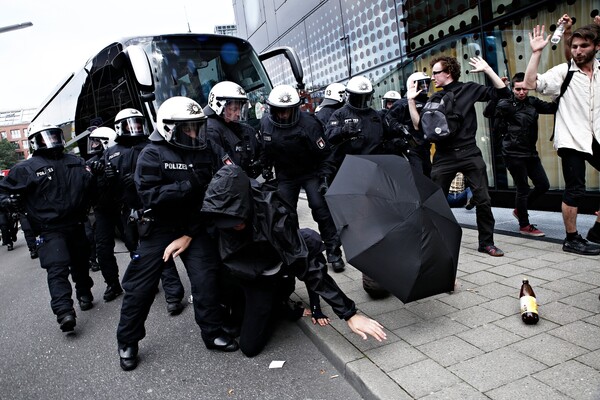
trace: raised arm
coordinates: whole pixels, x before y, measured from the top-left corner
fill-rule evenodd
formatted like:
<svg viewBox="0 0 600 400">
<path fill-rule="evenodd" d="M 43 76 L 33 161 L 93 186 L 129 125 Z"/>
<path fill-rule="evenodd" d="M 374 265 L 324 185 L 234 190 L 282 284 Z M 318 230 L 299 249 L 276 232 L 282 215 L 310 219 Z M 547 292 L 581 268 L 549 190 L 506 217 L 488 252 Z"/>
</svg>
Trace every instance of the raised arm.
<svg viewBox="0 0 600 400">
<path fill-rule="evenodd" d="M 524 80 L 526 87 L 531 90 L 535 90 L 537 86 L 537 73 L 542 51 L 549 42 L 550 36 L 544 37 L 545 26 L 536 25 L 531 33 L 529 33 L 530 45 L 532 50 L 532 54 L 525 72 L 525 76 Z"/>
<path fill-rule="evenodd" d="M 470 73 L 476 73 L 483 72 L 489 77 L 493 84 L 496 89 L 501 89 L 506 87 L 505 83 L 496 73 L 482 57 L 472 57 L 469 62 L 469 63 L 473 68 Z"/>
<path fill-rule="evenodd" d="M 417 109 L 415 99 L 422 90 L 417 90 L 417 86 L 415 81 L 413 81 L 408 83 L 408 89 L 406 95 L 408 102 L 409 112 L 413 126 L 415 130 L 419 130 L 420 115 Z"/>
</svg>

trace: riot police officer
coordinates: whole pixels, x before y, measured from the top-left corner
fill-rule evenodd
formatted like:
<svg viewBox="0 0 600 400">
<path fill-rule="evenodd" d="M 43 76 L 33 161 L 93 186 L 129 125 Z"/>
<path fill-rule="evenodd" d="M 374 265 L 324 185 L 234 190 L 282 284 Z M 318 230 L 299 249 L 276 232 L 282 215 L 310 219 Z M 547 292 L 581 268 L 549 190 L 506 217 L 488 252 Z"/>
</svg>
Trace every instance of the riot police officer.
<svg viewBox="0 0 600 400">
<path fill-rule="evenodd" d="M 300 110 L 301 100 L 296 90 L 288 85 L 280 85 L 273 88 L 268 97 L 269 113 L 261 118 L 260 133 L 263 143 L 263 165 L 274 165 L 279 190 L 283 198 L 296 210 L 300 191 L 304 189 L 313 218 L 317 224 L 326 247 L 327 259 L 336 273 L 344 270 L 344 264 L 340 248 L 339 236 L 323 195 L 328 185 L 327 179 L 333 175 L 334 168 L 329 145 L 325 139 L 322 125 L 315 117 Z"/>
<path fill-rule="evenodd" d="M 207 130 L 208 138 L 221 146 L 232 159 L 234 163 L 242 168 L 251 178 L 256 178 L 262 171 L 259 165 L 259 158 L 260 147 L 257 133 L 251 126 L 246 123 L 248 115 L 249 102 L 243 87 L 231 81 L 224 81 L 216 84 L 211 90 L 209 94 L 208 104 L 203 109 L 204 114 L 208 117 L 207 124 Z"/>
<path fill-rule="evenodd" d="M 403 98 L 394 102 L 392 106 L 386 114 L 384 118 L 385 137 L 384 152 L 392 154 L 405 155 L 408 159 L 409 163 L 418 170 L 423 172 L 426 176 L 430 177 L 432 167 L 430 149 L 431 143 L 424 139 L 422 131 L 415 129 L 410 116 L 408 104 L 408 99 Z M 413 81 L 418 86 L 417 90 L 421 90 L 415 101 L 419 113 L 428 99 L 428 94 L 431 78 L 426 74 L 422 72 L 417 72 L 410 75 L 407 80 L 407 88 Z"/>
<path fill-rule="evenodd" d="M 144 323 L 148 315 L 162 271 L 166 268 L 174 268 L 174 263 L 163 260 L 163 252 L 172 241 L 181 237 L 190 245 L 180 256 L 190 279 L 196 323 L 200 326 L 203 340 L 207 348 L 224 351 L 237 351 L 237 342 L 222 332 L 223 314 L 219 303 L 218 276 L 220 263 L 216 240 L 208 231 L 205 217 L 200 212 L 205 191 L 214 173 L 222 166 L 233 162 L 222 149 L 206 139 L 206 119 L 199 104 L 189 98 L 177 96 L 166 100 L 159 108 L 157 114 L 157 129 L 150 137 L 151 143 L 144 148 L 140 154 L 135 173 L 135 183 L 145 211 L 142 224 L 146 228 L 140 231 L 139 257 L 131 260 L 122 281 L 125 292 L 117 334 L 120 363 L 122 370 L 131 370 L 137 367 L 138 342 L 145 337 Z"/>
<path fill-rule="evenodd" d="M 326 87 L 323 100 L 315 110 L 315 115 L 325 128 L 333 112 L 340 108 L 344 105 L 345 95 L 345 85 L 340 83 L 332 83 Z"/>
<path fill-rule="evenodd" d="M 374 91 L 371 81 L 367 77 L 357 76 L 350 79 L 346 87 L 346 104 L 338 110 L 333 113 L 327 125 L 326 134 L 327 138 L 333 147 L 333 151 L 336 169 L 342 164 L 346 154 L 380 154 L 383 150 L 382 146 L 384 135 L 383 122 L 380 114 L 370 106 Z M 367 293 L 376 298 L 388 296 L 390 294 L 367 275 L 363 274 L 363 287 Z"/>
<path fill-rule="evenodd" d="M 112 223 L 104 230 L 103 235 L 111 235 L 106 251 L 103 244 L 102 251 L 104 255 L 101 259 L 101 263 L 106 259 L 107 265 L 102 267 L 110 270 L 110 276 L 106 276 L 108 286 L 104 296 L 105 301 L 110 301 L 123 292 L 118 279 L 118 268 L 114 254 L 109 255 L 109 251 L 114 253 L 114 227 L 121 223 L 124 229 L 124 235 L 123 240 L 133 259 L 138 256 L 136 252 L 139 239 L 137 222 L 135 217 L 130 219 L 130 216 L 143 208 L 142 203 L 136 190 L 133 179 L 138 157 L 143 148 L 149 143 L 147 126 L 144 115 L 138 110 L 131 108 L 127 108 L 120 111 L 115 117 L 116 144 L 105 151 L 103 158 L 105 166 L 105 175 L 109 190 L 117 199 L 116 210 L 112 210 Z M 176 315 L 182 312 L 183 308 L 181 301 L 184 295 L 184 289 L 176 268 L 167 268 L 163 274 L 162 281 L 165 296 L 167 303 L 167 311 L 172 315 Z"/>
<path fill-rule="evenodd" d="M 93 307 L 91 288 L 93 284 L 88 268 L 89 244 L 85 234 L 84 225 L 91 196 L 94 195 L 94 180 L 92 174 L 81 157 L 64 153 L 64 142 L 62 130 L 56 126 L 31 124 L 29 128 L 29 145 L 33 153 L 32 157 L 14 166 L 4 180 L 0 181 L 0 203 L 4 208 L 24 210 L 34 232 L 37 236 L 40 265 L 47 271 L 52 312 L 56 315 L 61 330 L 65 332 L 73 331 L 76 324 L 76 315 L 73 305 L 71 284 L 69 278 L 69 272 L 75 285 L 76 296 L 82 311 L 88 310 Z"/>
</svg>

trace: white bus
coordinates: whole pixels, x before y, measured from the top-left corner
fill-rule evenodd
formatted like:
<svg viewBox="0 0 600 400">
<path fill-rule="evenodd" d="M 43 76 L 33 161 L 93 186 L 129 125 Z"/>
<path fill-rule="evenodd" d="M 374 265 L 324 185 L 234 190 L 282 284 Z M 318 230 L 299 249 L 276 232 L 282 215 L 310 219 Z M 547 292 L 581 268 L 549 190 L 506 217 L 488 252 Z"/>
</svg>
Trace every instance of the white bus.
<svg viewBox="0 0 600 400">
<path fill-rule="evenodd" d="M 250 124 L 257 126 L 256 113 L 272 89 L 272 83 L 263 64 L 268 60 L 269 70 L 278 72 L 279 83 L 296 84 L 298 89 L 304 89 L 302 68 L 296 53 L 290 47 L 281 47 L 259 55 L 255 51 L 249 42 L 233 36 L 188 33 L 137 37 L 127 38 L 109 45 L 89 60 L 79 72 L 71 74 L 63 83 L 59 84 L 36 112 L 32 122 L 50 123 L 62 127 L 69 146 L 77 146 L 80 154 L 86 158 L 86 138 L 90 126 L 113 126 L 115 115 L 123 108 L 135 108 L 145 114 L 150 124 L 155 124 L 157 108 L 169 97 L 181 95 L 193 98 L 202 106 L 206 105 L 209 92 L 216 83 L 225 80 L 236 82 L 244 88 L 250 100 Z M 151 132 L 155 126 L 148 126 Z"/>
</svg>

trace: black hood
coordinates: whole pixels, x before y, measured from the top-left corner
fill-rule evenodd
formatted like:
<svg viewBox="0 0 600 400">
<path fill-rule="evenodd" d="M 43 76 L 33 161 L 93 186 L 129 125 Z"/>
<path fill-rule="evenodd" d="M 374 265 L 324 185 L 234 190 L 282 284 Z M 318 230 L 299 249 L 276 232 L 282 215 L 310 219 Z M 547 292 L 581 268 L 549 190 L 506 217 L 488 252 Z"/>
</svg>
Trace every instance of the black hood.
<svg viewBox="0 0 600 400">
<path fill-rule="evenodd" d="M 207 189 L 203 204 L 202 211 L 210 214 L 215 219 L 220 216 L 245 220 L 249 221 L 252 216 L 252 194 L 250 180 L 241 167 L 234 165 L 226 165 L 217 171 Z"/>
</svg>

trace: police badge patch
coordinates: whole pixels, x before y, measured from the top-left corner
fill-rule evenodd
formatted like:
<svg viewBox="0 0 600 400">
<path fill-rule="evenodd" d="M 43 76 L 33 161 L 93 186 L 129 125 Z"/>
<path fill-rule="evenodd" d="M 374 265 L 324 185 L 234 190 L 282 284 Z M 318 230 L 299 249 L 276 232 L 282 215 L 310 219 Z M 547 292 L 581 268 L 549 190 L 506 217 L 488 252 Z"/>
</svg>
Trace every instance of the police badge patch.
<svg viewBox="0 0 600 400">
<path fill-rule="evenodd" d="M 320 136 L 316 142 L 316 143 L 319 149 L 324 149 L 326 144 L 324 139 L 321 137 Z"/>
</svg>

